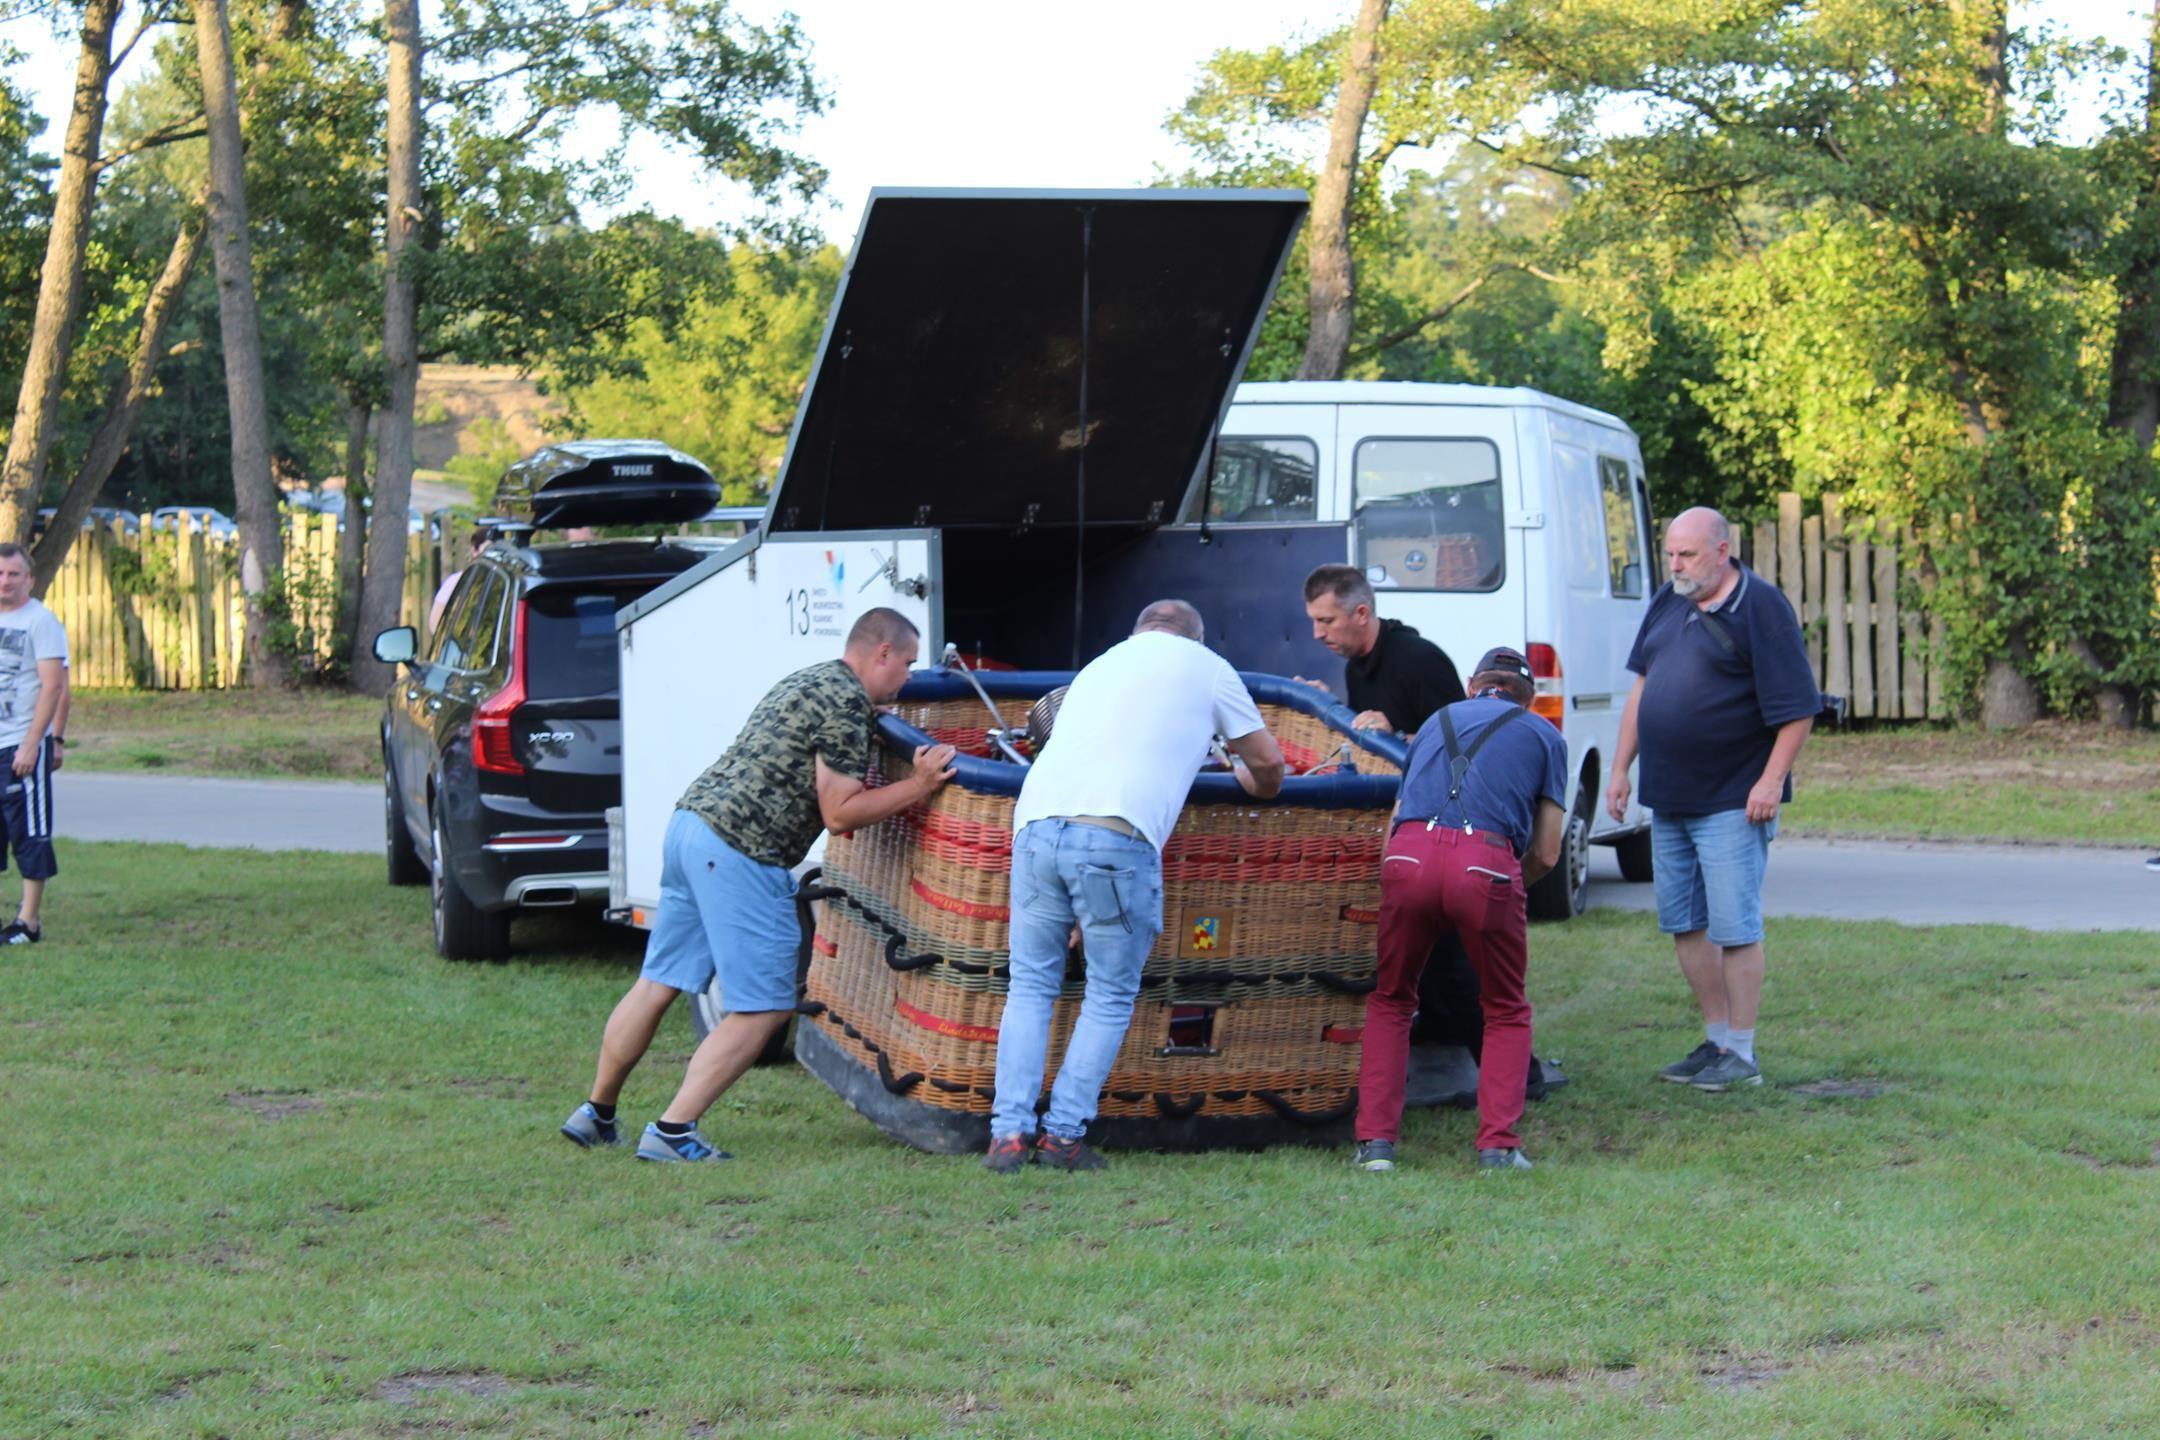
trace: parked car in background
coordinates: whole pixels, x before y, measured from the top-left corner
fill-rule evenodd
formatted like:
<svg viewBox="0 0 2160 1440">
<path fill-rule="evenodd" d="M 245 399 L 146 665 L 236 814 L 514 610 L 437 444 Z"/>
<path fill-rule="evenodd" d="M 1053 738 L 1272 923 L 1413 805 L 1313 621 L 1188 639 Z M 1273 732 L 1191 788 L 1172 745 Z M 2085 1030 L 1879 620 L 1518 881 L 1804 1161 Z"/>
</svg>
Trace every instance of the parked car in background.
<svg viewBox="0 0 2160 1440">
<path fill-rule="evenodd" d="M 341 529 L 348 501 L 342 491 L 323 490 L 319 491 L 296 488 L 283 492 L 283 499 L 292 509 L 339 516 Z M 417 504 L 408 506 L 407 529 L 409 534 L 427 533 L 432 538 L 440 538 L 440 524 Z M 362 508 L 372 515 L 372 496 L 363 498 Z"/>
<path fill-rule="evenodd" d="M 564 529 L 588 524 L 671 525 L 710 508 L 718 487 L 701 465 L 654 442 L 579 442 L 548 447 L 511 471 L 527 471 L 522 492 L 505 479 L 510 508 L 505 536 L 480 551 L 460 576 L 424 654 L 413 626 L 386 630 L 374 639 L 377 658 L 403 667 L 388 691 L 382 731 L 387 879 L 393 884 L 431 883 L 435 948 L 448 959 L 498 958 L 508 952 L 510 920 L 519 910 L 604 903 L 609 890 L 606 810 L 620 803 L 622 763 L 615 612 L 715 554 L 726 541 L 664 537 L 581 543 L 535 543 L 534 521 Z M 555 480 L 577 489 L 575 503 L 535 504 L 531 492 Z M 615 465 L 640 478 L 611 497 L 608 490 Z M 681 491 L 669 504 L 650 478 L 657 469 Z"/>
<path fill-rule="evenodd" d="M 135 514 L 110 506 L 93 506 L 86 516 L 82 528 L 109 527 L 117 522 L 123 533 L 131 535 L 139 533 L 141 523 Z M 37 510 L 33 525 L 33 539 L 42 534 L 57 514 L 56 507 L 44 507 Z"/>
<path fill-rule="evenodd" d="M 238 525 L 231 517 L 210 506 L 188 505 L 175 505 L 156 508 L 151 515 L 152 530 L 177 530 L 182 516 L 190 518 L 199 530 L 219 540 L 237 536 Z"/>
</svg>

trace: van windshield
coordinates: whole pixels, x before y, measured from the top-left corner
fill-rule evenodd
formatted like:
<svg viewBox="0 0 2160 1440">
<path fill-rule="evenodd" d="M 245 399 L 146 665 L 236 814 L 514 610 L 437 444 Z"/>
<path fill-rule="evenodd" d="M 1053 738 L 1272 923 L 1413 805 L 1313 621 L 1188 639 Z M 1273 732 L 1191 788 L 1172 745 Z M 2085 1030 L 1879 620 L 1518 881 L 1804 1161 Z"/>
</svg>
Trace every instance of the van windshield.
<svg viewBox="0 0 2160 1440">
<path fill-rule="evenodd" d="M 1489 439 L 1368 439 L 1357 447 L 1354 471 L 1354 523 L 1359 558 L 1375 588 L 1485 593 L 1500 588 L 1505 578 L 1505 513 L 1497 448 Z"/>
</svg>

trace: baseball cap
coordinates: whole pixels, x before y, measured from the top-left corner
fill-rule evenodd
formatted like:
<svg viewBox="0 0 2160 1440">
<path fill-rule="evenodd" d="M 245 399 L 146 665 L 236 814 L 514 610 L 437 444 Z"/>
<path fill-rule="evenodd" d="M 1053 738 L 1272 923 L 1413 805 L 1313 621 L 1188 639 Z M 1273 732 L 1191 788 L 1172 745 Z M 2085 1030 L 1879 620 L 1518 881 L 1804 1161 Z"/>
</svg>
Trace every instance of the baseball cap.
<svg viewBox="0 0 2160 1440">
<path fill-rule="evenodd" d="M 1472 672 L 1472 676 L 1493 672 L 1516 675 L 1527 681 L 1535 679 L 1532 670 L 1526 658 L 1517 650 L 1507 647 L 1495 647 L 1485 653 Z"/>
</svg>

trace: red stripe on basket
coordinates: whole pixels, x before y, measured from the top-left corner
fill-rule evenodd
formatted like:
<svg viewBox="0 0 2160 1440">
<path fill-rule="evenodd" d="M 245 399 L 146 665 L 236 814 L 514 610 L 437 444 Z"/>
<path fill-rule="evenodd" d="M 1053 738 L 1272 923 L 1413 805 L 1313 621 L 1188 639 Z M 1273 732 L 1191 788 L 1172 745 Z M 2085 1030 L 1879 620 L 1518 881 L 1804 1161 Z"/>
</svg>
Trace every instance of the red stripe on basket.
<svg viewBox="0 0 2160 1440">
<path fill-rule="evenodd" d="M 1321 1037 L 1324 1042 L 1342 1044 L 1356 1044 L 1362 1042 L 1364 1026 L 1348 1027 L 1329 1026 L 1323 1029 Z"/>
<path fill-rule="evenodd" d="M 946 1020 L 912 1006 L 905 1002 L 895 1001 L 896 1013 L 920 1027 L 942 1035 L 990 1044 L 997 1043 L 999 1033 L 997 1027 L 970 1025 Z"/>
<path fill-rule="evenodd" d="M 1009 908 L 966 901 L 933 890 L 911 876 L 910 885 L 915 894 L 934 907 L 971 918 L 1001 921 L 1009 921 Z"/>
<path fill-rule="evenodd" d="M 1340 908 L 1340 919 L 1351 923 L 1368 924 L 1376 924 L 1381 915 L 1377 909 L 1362 909 L 1346 904 Z"/>
<path fill-rule="evenodd" d="M 1295 773 L 1302 773 L 1310 770 L 1321 758 L 1318 752 L 1296 743 L 1278 737 L 1279 748 L 1289 768 Z"/>
<path fill-rule="evenodd" d="M 830 957 L 836 957 L 840 951 L 836 942 L 821 934 L 813 934 L 812 941 L 813 947 L 819 954 Z"/>
</svg>

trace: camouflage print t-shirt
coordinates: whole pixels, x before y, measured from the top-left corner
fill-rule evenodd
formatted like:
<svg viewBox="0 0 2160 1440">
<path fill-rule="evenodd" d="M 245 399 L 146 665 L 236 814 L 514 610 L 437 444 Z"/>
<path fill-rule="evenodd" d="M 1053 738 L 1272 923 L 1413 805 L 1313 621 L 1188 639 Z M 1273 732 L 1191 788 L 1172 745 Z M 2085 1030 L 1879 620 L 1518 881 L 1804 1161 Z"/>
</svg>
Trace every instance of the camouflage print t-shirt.
<svg viewBox="0 0 2160 1440">
<path fill-rule="evenodd" d="M 838 659 L 800 670 L 779 682 L 753 709 L 737 739 L 717 761 L 688 787 L 677 807 L 699 815 L 732 849 L 761 863 L 787 868 L 801 862 L 823 826 L 816 798 L 815 761 L 821 755 L 830 770 L 856 780 L 866 779 L 876 711 L 859 678 Z"/>
</svg>

